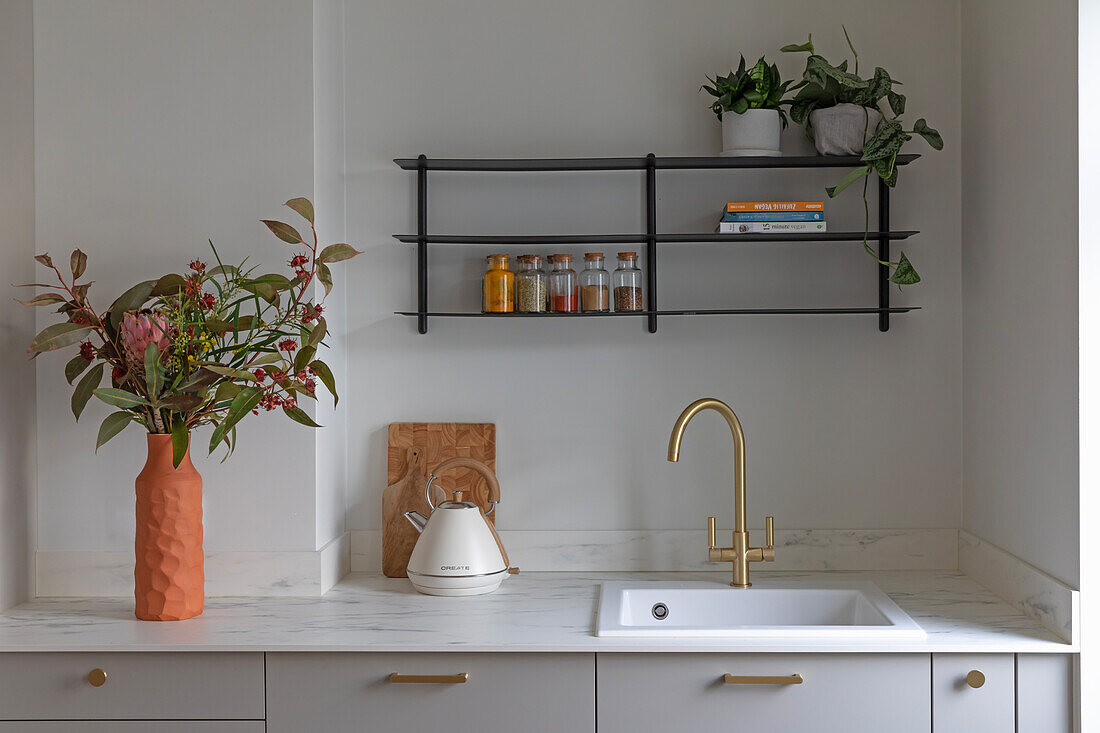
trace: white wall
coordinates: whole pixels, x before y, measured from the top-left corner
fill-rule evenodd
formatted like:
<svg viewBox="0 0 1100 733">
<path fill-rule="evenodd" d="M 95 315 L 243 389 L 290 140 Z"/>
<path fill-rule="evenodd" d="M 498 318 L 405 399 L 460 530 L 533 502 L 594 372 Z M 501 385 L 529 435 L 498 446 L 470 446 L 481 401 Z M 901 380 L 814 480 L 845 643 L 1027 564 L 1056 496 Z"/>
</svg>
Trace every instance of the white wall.
<svg viewBox="0 0 1100 733">
<path fill-rule="evenodd" d="M 0 411 L 6 427 L 0 435 L 0 611 L 32 595 L 35 422 L 34 399 L 35 370 L 25 351 L 34 333 L 34 313 L 8 300 L 11 295 L 27 300 L 32 294 L 27 288 L 14 292 L 4 284 L 7 303 L 0 311 L 0 355 L 4 359 L 6 387 L 0 391 Z M 34 281 L 34 145 L 32 0 L 14 0 L 0 4 L 0 93 L 0 179 L 0 251 L 4 260 L 4 279 L 18 284 Z"/>
<path fill-rule="evenodd" d="M 212 237 L 223 256 L 235 261 L 248 256 L 277 272 L 289 256 L 289 247 L 273 238 L 257 220 L 295 216 L 280 204 L 292 196 L 314 194 L 313 4 L 308 0 L 195 0 L 181 3 L 174 0 L 40 0 L 35 3 L 35 161 L 37 177 L 37 250 L 65 256 L 77 244 L 88 253 L 93 300 L 101 309 L 133 282 L 184 268 L 197 255 L 210 261 L 206 240 Z M 38 360 L 39 550 L 128 550 L 133 536 L 133 480 L 145 458 L 145 437 L 132 428 L 93 455 L 97 425 L 107 410 L 91 404 L 77 426 L 69 410 L 70 391 L 61 373 L 65 355 L 46 355 Z M 216 458 L 196 460 L 205 482 L 207 550 L 313 550 L 317 547 L 316 446 L 309 431 L 274 413 L 242 422 L 236 454 L 224 465 Z M 197 448 L 209 439 L 206 432 L 197 435 Z"/>
<path fill-rule="evenodd" d="M 1063 0 L 1038 4 L 1026 0 L 962 0 L 963 48 L 963 368 L 964 378 L 962 526 L 1073 586 L 1078 582 L 1077 267 L 1077 2 Z"/>
<path fill-rule="evenodd" d="M 827 22 L 811 0 L 682 2 L 483 0 L 458 4 L 411 1 L 347 3 L 347 149 L 349 242 L 367 251 L 348 269 L 350 527 L 377 529 L 385 468 L 385 425 L 399 420 L 490 420 L 499 424 L 498 463 L 504 495 L 499 526 L 511 529 L 580 529 L 701 528 L 706 514 L 730 513 L 730 438 L 721 420 L 708 414 L 689 430 L 680 465 L 664 459 L 670 425 L 686 403 L 705 394 L 725 399 L 740 414 L 748 437 L 750 513 L 755 527 L 767 512 L 784 528 L 955 527 L 959 520 L 960 282 L 960 112 L 958 3 L 948 0 L 911 4 L 850 0 L 831 2 Z M 926 282 L 894 296 L 896 302 L 924 305 L 881 335 L 872 317 L 663 319 L 655 336 L 637 320 L 543 321 L 434 320 L 426 337 L 392 311 L 415 309 L 415 252 L 389 235 L 415 230 L 415 175 L 398 170 L 391 158 L 409 156 L 582 156 L 715 154 L 720 130 L 698 88 L 705 75 L 728 70 L 741 50 L 753 60 L 765 51 L 789 76 L 801 72 L 803 57 L 779 56 L 777 48 L 813 33 L 821 51 L 838 58 L 845 50 L 840 23 L 845 22 L 863 58 L 862 72 L 881 64 L 904 82 L 913 120 L 923 115 L 942 132 L 948 147 L 937 155 L 915 140 L 924 158 L 903 172 L 893 201 L 894 227 L 923 230 L 906 248 Z M 733 245 L 665 246 L 661 253 L 661 306 L 875 304 L 874 263 L 855 245 Z M 455 233 L 638 231 L 643 220 L 642 177 L 636 173 L 431 176 L 430 229 Z M 724 201 L 741 197 L 819 198 L 836 173 L 693 173 L 658 174 L 659 228 L 709 232 Z M 485 247 L 438 248 L 432 252 L 432 307 L 476 310 Z M 863 226 L 857 192 L 830 206 L 830 227 Z M 806 146 L 797 130 L 787 133 L 790 150 Z"/>
</svg>

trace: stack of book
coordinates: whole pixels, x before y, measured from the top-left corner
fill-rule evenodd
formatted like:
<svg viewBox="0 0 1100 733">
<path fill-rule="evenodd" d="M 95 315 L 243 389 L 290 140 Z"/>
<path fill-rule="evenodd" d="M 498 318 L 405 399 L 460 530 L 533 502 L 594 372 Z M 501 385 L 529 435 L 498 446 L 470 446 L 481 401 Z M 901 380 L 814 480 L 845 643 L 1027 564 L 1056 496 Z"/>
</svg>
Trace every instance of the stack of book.
<svg viewBox="0 0 1100 733">
<path fill-rule="evenodd" d="M 810 233 L 826 232 L 826 223 L 824 219 L 824 201 L 773 201 L 771 202 L 728 202 L 717 230 L 719 234 Z"/>
</svg>

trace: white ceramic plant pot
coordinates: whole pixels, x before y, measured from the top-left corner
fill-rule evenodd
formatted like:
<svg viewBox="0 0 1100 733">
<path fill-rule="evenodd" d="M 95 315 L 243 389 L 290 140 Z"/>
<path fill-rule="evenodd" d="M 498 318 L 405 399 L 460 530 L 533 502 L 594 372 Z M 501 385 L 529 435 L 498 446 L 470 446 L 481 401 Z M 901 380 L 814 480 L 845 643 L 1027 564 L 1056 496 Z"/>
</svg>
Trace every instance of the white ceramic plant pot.
<svg viewBox="0 0 1100 733">
<path fill-rule="evenodd" d="M 816 109 L 810 113 L 810 126 L 816 149 L 822 155 L 862 155 L 865 143 L 873 136 L 882 120 L 882 115 L 877 110 L 850 103 L 844 103 L 828 108 Z"/>
<path fill-rule="evenodd" d="M 723 113 L 722 122 L 722 139 L 723 143 L 722 156 L 777 156 L 781 154 L 780 145 L 781 121 L 777 110 L 767 109 L 750 109 L 741 114 L 728 111 Z"/>
</svg>

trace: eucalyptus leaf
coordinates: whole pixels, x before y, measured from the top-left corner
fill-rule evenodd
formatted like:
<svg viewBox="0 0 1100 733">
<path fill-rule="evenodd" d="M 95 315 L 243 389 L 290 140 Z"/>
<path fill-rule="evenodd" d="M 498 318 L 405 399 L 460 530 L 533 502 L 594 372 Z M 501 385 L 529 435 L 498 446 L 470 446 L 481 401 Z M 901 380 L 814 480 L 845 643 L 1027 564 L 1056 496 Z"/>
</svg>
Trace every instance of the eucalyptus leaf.
<svg viewBox="0 0 1100 733">
<path fill-rule="evenodd" d="M 30 307 L 36 307 L 69 302 L 63 297 L 56 293 L 44 293 L 35 296 L 28 300 L 16 300 L 22 305 Z"/>
<path fill-rule="evenodd" d="M 339 399 L 337 391 L 334 377 L 328 365 L 324 362 L 320 360 L 313 360 L 309 365 L 313 370 L 321 381 L 332 395 L 334 400 L 334 408 L 338 403 Z"/>
<path fill-rule="evenodd" d="M 209 446 L 209 454 L 213 451 L 225 436 L 227 431 L 258 405 L 263 395 L 263 388 L 249 386 L 244 388 L 234 398 L 227 412 L 212 434 Z"/>
<path fill-rule="evenodd" d="M 71 385 L 76 378 L 93 362 L 78 354 L 69 361 L 65 367 L 65 375 L 67 382 Z"/>
<path fill-rule="evenodd" d="M 271 220 L 260 220 L 280 239 L 289 244 L 297 244 L 304 243 L 299 233 L 290 225 L 282 222 Z"/>
<path fill-rule="evenodd" d="M 289 199 L 284 205 L 290 208 L 311 223 L 311 225 L 315 223 L 315 214 L 313 205 L 308 198 L 301 197 Z"/>
<path fill-rule="evenodd" d="M 101 424 L 97 437 L 96 450 L 115 436 L 125 428 L 128 424 L 134 420 L 133 414 L 129 412 L 119 411 L 108 415 Z"/>
<path fill-rule="evenodd" d="M 349 245 L 344 243 L 339 243 L 326 246 L 317 257 L 317 262 L 324 263 L 338 262 L 353 258 L 362 253 Z"/>
<path fill-rule="evenodd" d="M 94 390 L 93 394 L 102 401 L 108 404 L 126 409 L 131 409 L 150 405 L 147 401 L 131 392 L 114 388 L 100 388 Z"/>
<path fill-rule="evenodd" d="M 125 312 L 140 309 L 149 298 L 157 281 L 149 280 L 137 284 L 126 291 L 115 300 L 109 310 L 111 327 L 117 329 Z"/>
<path fill-rule="evenodd" d="M 94 327 L 89 324 L 81 324 L 66 322 L 51 325 L 44 329 L 35 336 L 30 345 L 30 351 L 40 353 L 65 347 L 81 341 Z"/>
<path fill-rule="evenodd" d="M 85 407 L 96 389 L 102 381 L 105 365 L 101 362 L 94 366 L 78 383 L 71 398 L 71 408 L 75 419 L 78 420 Z"/>
<path fill-rule="evenodd" d="M 326 264 L 320 262 L 317 266 L 317 277 L 324 287 L 326 297 L 330 293 L 333 288 L 333 282 L 331 272 Z"/>
<path fill-rule="evenodd" d="M 189 434 L 186 423 L 183 419 L 177 419 L 174 423 L 172 428 L 171 437 L 173 452 L 173 467 L 178 469 L 183 459 L 186 455 L 189 444 Z"/>
<path fill-rule="evenodd" d="M 305 411 L 298 407 L 291 408 L 283 408 L 284 413 L 294 421 L 307 426 L 317 428 L 323 427 L 312 419 Z"/>
</svg>

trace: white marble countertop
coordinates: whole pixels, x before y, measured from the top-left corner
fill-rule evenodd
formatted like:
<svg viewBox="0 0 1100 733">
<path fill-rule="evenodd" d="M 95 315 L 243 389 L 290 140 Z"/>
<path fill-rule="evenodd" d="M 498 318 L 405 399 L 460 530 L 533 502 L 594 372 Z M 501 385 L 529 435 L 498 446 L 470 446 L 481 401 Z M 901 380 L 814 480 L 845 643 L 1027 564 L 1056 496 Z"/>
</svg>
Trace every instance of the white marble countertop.
<svg viewBox="0 0 1100 733">
<path fill-rule="evenodd" d="M 760 572 L 754 575 L 781 580 L 870 580 L 878 585 L 927 632 L 925 640 L 857 642 L 839 640 L 598 638 L 594 635 L 600 582 L 614 580 L 642 581 L 699 580 L 727 583 L 725 573 L 523 573 L 509 578 L 495 594 L 463 598 L 440 598 L 417 594 L 406 580 L 363 574 L 349 575 L 322 598 L 208 598 L 205 614 L 195 619 L 171 623 L 139 622 L 132 617 L 132 598 L 38 599 L 0 614 L 0 652 L 31 651 L 228 651 L 505 652 L 994 652 L 1069 653 L 1078 651 L 961 573 L 942 571 L 903 571 L 899 572 L 834 572 L 830 573 Z"/>
</svg>

